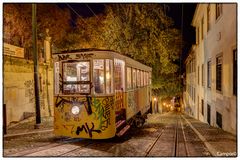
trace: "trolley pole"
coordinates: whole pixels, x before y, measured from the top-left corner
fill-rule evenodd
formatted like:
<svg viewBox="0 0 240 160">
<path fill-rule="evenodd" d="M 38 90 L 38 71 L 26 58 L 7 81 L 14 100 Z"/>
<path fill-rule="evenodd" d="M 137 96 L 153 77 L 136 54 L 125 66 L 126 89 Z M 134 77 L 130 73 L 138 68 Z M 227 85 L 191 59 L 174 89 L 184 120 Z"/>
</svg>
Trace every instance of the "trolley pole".
<svg viewBox="0 0 240 160">
<path fill-rule="evenodd" d="M 38 69 L 38 61 L 37 44 L 37 30 L 36 9 L 36 4 L 32 4 L 32 35 L 33 45 L 34 69 L 34 81 L 35 93 L 35 97 L 36 115 L 36 123 L 34 127 L 35 129 L 39 129 L 40 127 L 41 121 L 40 104 L 39 87 Z"/>
</svg>

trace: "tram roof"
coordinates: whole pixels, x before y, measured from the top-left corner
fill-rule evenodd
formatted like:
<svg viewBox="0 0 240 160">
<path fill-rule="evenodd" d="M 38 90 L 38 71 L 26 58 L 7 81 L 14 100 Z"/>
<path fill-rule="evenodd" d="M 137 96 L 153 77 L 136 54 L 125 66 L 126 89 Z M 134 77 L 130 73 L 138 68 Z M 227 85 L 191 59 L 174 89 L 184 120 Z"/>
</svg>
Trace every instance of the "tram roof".
<svg viewBox="0 0 240 160">
<path fill-rule="evenodd" d="M 146 70 L 151 71 L 152 71 L 152 68 L 137 61 L 127 56 L 122 54 L 119 52 L 111 50 L 104 49 L 90 48 L 83 48 L 85 49 L 80 49 L 70 50 L 62 51 L 58 53 L 53 53 L 53 55 L 70 54 L 84 53 L 89 52 L 99 52 L 99 53 L 103 52 L 107 52 L 114 55 L 112 56 L 115 58 L 117 58 L 124 59 L 128 65 L 129 64 L 131 66 L 138 68 L 137 66 L 143 66 L 140 68 L 144 67 Z"/>
</svg>

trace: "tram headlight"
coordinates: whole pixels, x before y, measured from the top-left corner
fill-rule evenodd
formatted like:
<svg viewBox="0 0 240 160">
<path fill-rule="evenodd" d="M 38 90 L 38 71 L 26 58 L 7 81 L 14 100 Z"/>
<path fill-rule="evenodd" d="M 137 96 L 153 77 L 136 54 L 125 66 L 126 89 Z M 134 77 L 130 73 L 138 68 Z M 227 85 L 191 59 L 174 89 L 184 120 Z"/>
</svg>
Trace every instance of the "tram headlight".
<svg viewBox="0 0 240 160">
<path fill-rule="evenodd" d="M 79 106 L 75 105 L 74 105 L 71 110 L 72 114 L 76 115 L 79 114 L 80 110 Z"/>
</svg>

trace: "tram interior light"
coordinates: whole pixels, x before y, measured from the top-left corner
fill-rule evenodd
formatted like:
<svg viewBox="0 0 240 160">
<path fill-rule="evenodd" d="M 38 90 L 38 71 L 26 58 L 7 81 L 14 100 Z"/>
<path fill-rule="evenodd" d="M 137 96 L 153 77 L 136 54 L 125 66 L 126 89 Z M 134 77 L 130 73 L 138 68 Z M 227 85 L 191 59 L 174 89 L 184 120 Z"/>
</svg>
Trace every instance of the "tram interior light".
<svg viewBox="0 0 240 160">
<path fill-rule="evenodd" d="M 157 101 L 157 98 L 155 96 L 154 101 Z"/>
</svg>

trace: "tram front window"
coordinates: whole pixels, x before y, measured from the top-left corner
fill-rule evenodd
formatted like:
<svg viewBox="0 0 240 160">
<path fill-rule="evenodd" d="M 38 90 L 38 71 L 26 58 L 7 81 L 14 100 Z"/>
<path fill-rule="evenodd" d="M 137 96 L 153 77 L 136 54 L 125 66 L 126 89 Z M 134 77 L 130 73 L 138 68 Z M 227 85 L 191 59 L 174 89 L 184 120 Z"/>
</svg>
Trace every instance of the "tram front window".
<svg viewBox="0 0 240 160">
<path fill-rule="evenodd" d="M 70 93 L 70 94 L 74 93 L 78 93 L 89 94 L 90 92 L 90 85 L 89 66 L 89 62 L 76 62 L 74 63 L 63 63 L 63 93 L 67 94 Z"/>
</svg>

